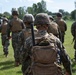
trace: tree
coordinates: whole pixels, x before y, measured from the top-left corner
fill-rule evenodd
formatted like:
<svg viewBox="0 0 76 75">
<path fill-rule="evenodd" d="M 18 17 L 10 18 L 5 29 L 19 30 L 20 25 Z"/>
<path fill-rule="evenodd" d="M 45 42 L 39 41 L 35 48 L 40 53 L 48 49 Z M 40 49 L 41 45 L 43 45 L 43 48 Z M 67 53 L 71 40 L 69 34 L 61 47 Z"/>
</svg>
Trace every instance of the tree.
<svg viewBox="0 0 76 75">
<path fill-rule="evenodd" d="M 29 14 L 33 14 L 33 8 L 31 7 L 27 7 L 27 10 L 26 10 Z"/>
<path fill-rule="evenodd" d="M 76 18 L 76 10 L 73 10 L 71 13 L 71 18 L 75 20 Z"/>
<path fill-rule="evenodd" d="M 24 7 L 20 7 L 18 8 L 19 18 L 21 18 L 22 19 L 26 12 L 25 8 Z"/>
<path fill-rule="evenodd" d="M 33 14 L 34 16 L 38 13 L 47 12 L 46 6 L 46 2 L 43 0 L 40 1 L 42 2 L 38 2 L 36 5 L 35 3 L 31 6 L 33 7 L 28 7 L 27 10 L 27 12 Z"/>
<path fill-rule="evenodd" d="M 41 3 L 43 11 L 44 12 L 46 12 L 47 11 L 46 6 L 46 2 L 43 0 L 41 2 Z"/>
<path fill-rule="evenodd" d="M 37 5 L 37 13 L 39 13 L 43 12 L 42 6 L 40 2 L 38 2 Z"/>
<path fill-rule="evenodd" d="M 8 18 L 12 15 L 8 12 L 5 12 L 2 14 Z"/>
<path fill-rule="evenodd" d="M 42 1 L 37 3 L 37 11 L 38 9 L 37 13 L 41 13 L 44 12 L 45 13 L 47 11 L 46 6 L 46 2 L 43 0 Z"/>
<path fill-rule="evenodd" d="M 33 9 L 33 15 L 35 16 L 37 13 L 37 5 L 34 3 L 32 7 Z"/>
</svg>

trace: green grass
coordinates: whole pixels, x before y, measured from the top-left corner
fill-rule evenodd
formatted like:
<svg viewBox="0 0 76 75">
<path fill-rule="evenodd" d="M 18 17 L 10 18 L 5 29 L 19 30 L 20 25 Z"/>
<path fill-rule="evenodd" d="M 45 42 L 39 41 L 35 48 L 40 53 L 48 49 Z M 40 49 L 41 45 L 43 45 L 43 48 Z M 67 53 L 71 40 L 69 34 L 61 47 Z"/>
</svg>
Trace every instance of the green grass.
<svg viewBox="0 0 76 75">
<path fill-rule="evenodd" d="M 9 47 L 9 54 L 7 58 L 3 55 L 2 45 L 1 44 L 1 39 L 0 41 L 0 75 L 22 75 L 21 68 L 21 64 L 19 67 L 15 67 L 14 65 L 14 61 L 13 50 L 11 44 Z"/>
<path fill-rule="evenodd" d="M 3 54 L 3 52 L 1 42 L 1 38 L 0 40 L 0 75 L 22 75 L 21 68 L 21 66 L 17 67 L 14 66 L 14 62 L 13 51 L 11 44 L 10 43 L 9 50 L 9 54 L 7 59 Z M 72 41 L 73 38 L 71 34 L 70 27 L 71 29 L 71 23 L 72 25 L 73 21 L 65 21 L 67 22 L 67 26 L 68 28 L 66 32 L 64 45 L 68 54 L 69 54 L 70 58 L 73 59 L 74 57 L 74 51 Z M 76 63 L 72 62 L 73 75 L 76 75 Z"/>
</svg>

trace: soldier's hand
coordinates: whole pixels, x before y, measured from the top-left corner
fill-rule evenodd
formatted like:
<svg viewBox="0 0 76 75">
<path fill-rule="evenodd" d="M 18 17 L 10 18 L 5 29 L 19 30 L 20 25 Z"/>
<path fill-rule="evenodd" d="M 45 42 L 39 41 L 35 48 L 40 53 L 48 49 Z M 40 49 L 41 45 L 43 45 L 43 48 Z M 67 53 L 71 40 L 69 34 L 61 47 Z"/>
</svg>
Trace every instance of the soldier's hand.
<svg viewBox="0 0 76 75">
<path fill-rule="evenodd" d="M 13 37 L 11 36 L 9 37 L 7 38 L 10 39 Z"/>
<path fill-rule="evenodd" d="M 70 75 L 67 71 L 65 74 L 66 75 Z"/>
</svg>

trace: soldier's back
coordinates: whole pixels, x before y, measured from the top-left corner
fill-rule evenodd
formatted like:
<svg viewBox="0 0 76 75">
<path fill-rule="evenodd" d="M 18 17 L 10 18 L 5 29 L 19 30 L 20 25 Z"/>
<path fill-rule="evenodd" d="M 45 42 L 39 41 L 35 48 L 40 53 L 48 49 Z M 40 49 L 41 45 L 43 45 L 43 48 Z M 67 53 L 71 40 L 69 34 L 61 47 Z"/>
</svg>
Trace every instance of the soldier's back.
<svg viewBox="0 0 76 75">
<path fill-rule="evenodd" d="M 17 19 L 13 19 L 10 21 L 11 29 L 12 32 L 19 31 L 23 30 L 22 29 L 22 27 L 21 23 L 22 25 L 22 20 L 18 18 Z"/>
<path fill-rule="evenodd" d="M 65 32 L 66 28 L 65 29 L 66 25 L 65 27 L 66 24 L 64 20 L 62 19 L 60 20 L 58 20 L 56 21 L 59 26 L 60 30 L 63 32 Z"/>
</svg>

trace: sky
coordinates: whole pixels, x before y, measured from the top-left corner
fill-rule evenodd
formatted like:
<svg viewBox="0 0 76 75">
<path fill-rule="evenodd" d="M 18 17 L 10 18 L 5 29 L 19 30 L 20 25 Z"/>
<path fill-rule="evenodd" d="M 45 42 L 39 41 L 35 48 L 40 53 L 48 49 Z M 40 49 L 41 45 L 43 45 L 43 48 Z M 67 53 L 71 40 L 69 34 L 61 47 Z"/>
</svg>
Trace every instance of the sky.
<svg viewBox="0 0 76 75">
<path fill-rule="evenodd" d="M 33 5 L 33 3 L 37 3 L 42 1 L 40 0 L 0 0 L 0 13 L 2 13 L 6 11 L 10 13 L 11 13 L 11 9 L 14 8 L 25 7 L 25 9 L 28 7 Z M 64 11 L 68 11 L 69 13 L 75 9 L 75 4 L 76 0 L 43 0 L 46 2 L 47 10 L 48 10 L 52 12 L 58 12 L 59 9 L 63 9 Z"/>
</svg>

